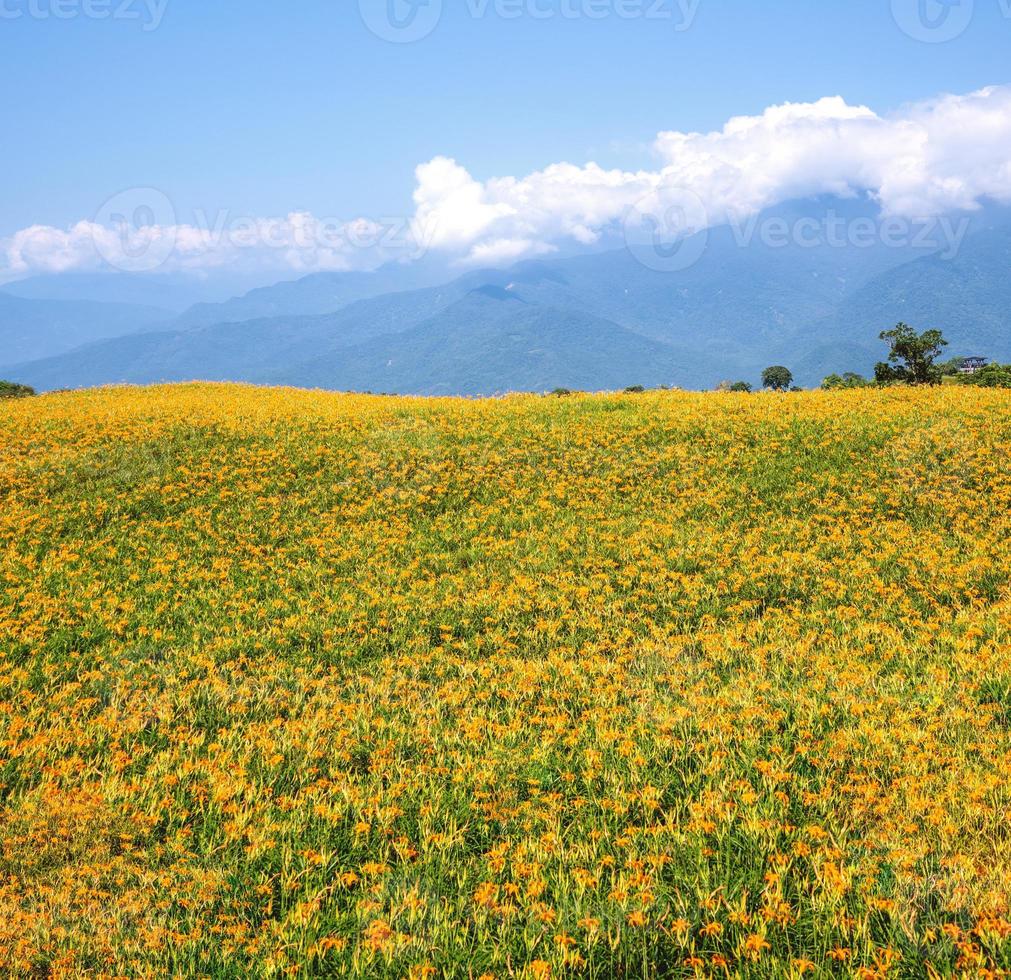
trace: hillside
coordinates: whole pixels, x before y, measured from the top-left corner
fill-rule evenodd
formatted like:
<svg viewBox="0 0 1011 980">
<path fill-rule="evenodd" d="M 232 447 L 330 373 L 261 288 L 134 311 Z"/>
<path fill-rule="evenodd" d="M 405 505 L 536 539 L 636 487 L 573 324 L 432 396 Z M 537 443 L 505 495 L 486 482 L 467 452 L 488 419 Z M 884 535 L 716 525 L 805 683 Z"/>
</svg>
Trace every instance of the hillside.
<svg viewBox="0 0 1011 980">
<path fill-rule="evenodd" d="M 191 385 L 56 394 L 0 404 L 0 666 L 4 723 L 0 834 L 0 973 L 6 976 L 265 976 L 291 972 L 388 978 L 452 976 L 948 976 L 1011 968 L 1011 852 L 1007 845 L 1011 727 L 1011 393 L 957 388 L 750 396 L 682 393 L 463 400 L 349 396 L 297 390 Z M 523 304 L 490 292 L 478 301 Z"/>
</svg>

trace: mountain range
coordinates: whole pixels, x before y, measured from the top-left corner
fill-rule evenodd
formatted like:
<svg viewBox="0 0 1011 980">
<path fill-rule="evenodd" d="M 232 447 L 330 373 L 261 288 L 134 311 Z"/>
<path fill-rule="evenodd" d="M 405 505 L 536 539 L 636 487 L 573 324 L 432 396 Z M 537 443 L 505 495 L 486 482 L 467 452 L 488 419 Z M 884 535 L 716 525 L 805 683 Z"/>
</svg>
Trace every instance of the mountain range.
<svg viewBox="0 0 1011 980">
<path fill-rule="evenodd" d="M 649 269 L 625 248 L 523 262 L 506 269 L 476 269 L 442 282 L 440 264 L 391 265 L 369 273 L 318 273 L 216 302 L 204 301 L 174 313 L 159 294 L 159 306 L 44 298 L 15 297 L 19 283 L 0 293 L 0 374 L 42 390 L 125 382 L 220 380 L 413 394 L 487 395 L 511 390 L 610 389 L 634 384 L 708 388 L 725 379 L 755 380 L 772 362 L 789 365 L 801 385 L 815 385 L 831 371 L 869 372 L 884 353 L 877 334 L 899 321 L 942 329 L 951 342 L 950 354 L 980 354 L 1011 361 L 1011 224 L 1001 212 L 979 217 L 954 254 L 909 243 L 899 248 L 879 237 L 862 246 L 756 239 L 744 244 L 741 227 L 710 230 L 702 259 L 687 269 L 671 272 Z M 758 228 L 774 220 L 790 227 L 825 214 L 830 202 L 795 202 L 759 218 Z M 867 219 L 870 203 L 831 202 L 850 222 Z M 119 293 L 133 299 L 144 291 Z"/>
</svg>

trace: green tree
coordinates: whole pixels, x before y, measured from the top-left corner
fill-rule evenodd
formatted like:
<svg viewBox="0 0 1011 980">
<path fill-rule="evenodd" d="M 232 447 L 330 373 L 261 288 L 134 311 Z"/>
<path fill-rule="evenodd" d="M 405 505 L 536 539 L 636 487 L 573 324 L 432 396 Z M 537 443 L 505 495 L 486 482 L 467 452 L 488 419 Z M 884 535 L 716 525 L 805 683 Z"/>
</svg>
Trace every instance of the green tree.
<svg viewBox="0 0 1011 980">
<path fill-rule="evenodd" d="M 847 372 L 841 375 L 837 374 L 832 374 L 824 379 L 821 386 L 823 390 L 834 390 L 860 388 L 868 386 L 870 382 L 860 375 L 854 372 Z"/>
<path fill-rule="evenodd" d="M 881 383 L 938 384 L 940 379 L 940 369 L 935 363 L 942 350 L 948 343 L 939 330 L 933 329 L 918 333 L 910 326 L 900 321 L 892 330 L 881 332 L 880 339 L 890 344 L 890 351 L 887 362 L 880 362 L 875 368 L 875 379 Z"/>
<path fill-rule="evenodd" d="M 35 390 L 28 386 L 4 380 L 0 380 L 0 399 L 18 398 L 27 397 L 35 395 Z"/>
<path fill-rule="evenodd" d="M 936 365 L 938 371 L 941 376 L 956 376 L 960 375 L 963 361 L 963 357 L 954 357 Z"/>
<path fill-rule="evenodd" d="M 751 384 L 745 381 L 737 381 L 730 384 L 728 390 L 732 392 L 748 393 L 752 392 L 753 389 Z"/>
<path fill-rule="evenodd" d="M 783 366 L 771 366 L 764 370 L 762 374 L 762 383 L 764 388 L 779 391 L 785 391 L 790 389 L 793 384 L 793 376 L 791 371 L 787 368 Z"/>
</svg>

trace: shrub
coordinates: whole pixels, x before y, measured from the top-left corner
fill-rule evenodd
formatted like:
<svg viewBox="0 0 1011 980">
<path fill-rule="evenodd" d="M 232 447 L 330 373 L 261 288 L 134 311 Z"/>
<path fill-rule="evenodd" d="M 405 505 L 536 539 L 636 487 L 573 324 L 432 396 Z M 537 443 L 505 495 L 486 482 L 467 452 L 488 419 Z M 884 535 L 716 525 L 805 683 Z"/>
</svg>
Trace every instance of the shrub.
<svg viewBox="0 0 1011 980">
<path fill-rule="evenodd" d="M 974 374 L 964 376 L 963 384 L 981 387 L 998 388 L 1011 388 L 1011 365 L 1003 365 L 996 363 L 990 363 Z"/>
<path fill-rule="evenodd" d="M 0 380 L 0 399 L 7 399 L 20 398 L 33 396 L 37 393 L 31 387 L 13 382 Z"/>
</svg>

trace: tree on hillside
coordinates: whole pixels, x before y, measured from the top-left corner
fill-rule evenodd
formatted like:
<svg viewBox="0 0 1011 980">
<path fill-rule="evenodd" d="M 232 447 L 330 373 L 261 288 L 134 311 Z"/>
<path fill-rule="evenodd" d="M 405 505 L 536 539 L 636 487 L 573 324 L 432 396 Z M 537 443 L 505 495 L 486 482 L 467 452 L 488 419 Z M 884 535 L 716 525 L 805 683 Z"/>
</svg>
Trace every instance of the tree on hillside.
<svg viewBox="0 0 1011 980">
<path fill-rule="evenodd" d="M 28 386 L 4 380 L 0 380 L 0 399 L 17 398 L 27 397 L 35 395 L 35 390 Z"/>
<path fill-rule="evenodd" d="M 860 375 L 854 372 L 847 372 L 841 375 L 837 374 L 831 374 L 824 379 L 821 386 L 823 390 L 833 390 L 859 388 L 866 387 L 870 382 Z"/>
<path fill-rule="evenodd" d="M 961 375 L 964 358 L 960 357 L 954 357 L 943 362 L 937 363 L 936 367 L 940 376 L 944 377 L 949 376 L 957 376 Z"/>
<path fill-rule="evenodd" d="M 779 391 L 787 391 L 793 386 L 793 376 L 791 371 L 787 368 L 783 366 L 771 366 L 764 370 L 762 374 L 762 383 L 764 388 Z"/>
<path fill-rule="evenodd" d="M 890 344 L 890 351 L 887 362 L 880 362 L 875 369 L 875 379 L 881 383 L 938 384 L 940 379 L 940 370 L 935 363 L 942 350 L 948 343 L 939 330 L 933 329 L 918 333 L 909 325 L 901 322 L 892 330 L 881 332 L 880 339 Z"/>
</svg>

